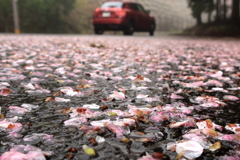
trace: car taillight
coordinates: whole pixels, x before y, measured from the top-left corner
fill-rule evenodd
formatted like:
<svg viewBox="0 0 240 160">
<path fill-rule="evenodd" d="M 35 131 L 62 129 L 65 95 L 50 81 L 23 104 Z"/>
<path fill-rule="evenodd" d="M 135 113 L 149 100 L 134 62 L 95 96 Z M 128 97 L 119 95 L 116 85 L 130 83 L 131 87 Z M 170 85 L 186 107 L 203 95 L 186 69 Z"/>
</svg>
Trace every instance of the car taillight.
<svg viewBox="0 0 240 160">
<path fill-rule="evenodd" d="M 98 8 L 94 11 L 93 18 L 96 18 L 101 17 L 101 13 L 99 8 Z"/>
<path fill-rule="evenodd" d="M 122 18 L 125 17 L 126 13 L 124 10 L 120 10 L 120 12 L 119 10 L 117 14 L 118 18 Z"/>
</svg>

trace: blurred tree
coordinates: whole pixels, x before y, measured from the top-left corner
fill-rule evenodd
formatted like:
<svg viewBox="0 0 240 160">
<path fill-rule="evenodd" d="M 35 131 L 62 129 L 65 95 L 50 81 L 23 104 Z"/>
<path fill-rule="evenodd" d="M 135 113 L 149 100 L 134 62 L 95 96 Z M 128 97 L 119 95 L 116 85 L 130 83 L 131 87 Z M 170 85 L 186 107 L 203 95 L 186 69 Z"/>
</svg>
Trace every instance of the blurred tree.
<svg viewBox="0 0 240 160">
<path fill-rule="evenodd" d="M 66 21 L 69 25 L 69 30 L 67 30 L 71 33 L 92 33 L 92 30 L 91 25 L 92 25 L 91 21 L 92 15 L 94 11 L 95 8 L 98 7 L 99 4 L 96 3 L 96 0 L 76 0 L 75 7 L 71 12 L 66 20 Z"/>
<path fill-rule="evenodd" d="M 20 21 L 20 27 L 22 32 L 29 33 L 66 33 L 69 27 L 69 23 L 66 21 L 68 16 L 74 8 L 76 0 L 18 0 L 18 5 Z M 13 27 L 12 0 L 0 0 L 0 32 L 13 32 Z"/>
<path fill-rule="evenodd" d="M 209 0 L 207 1 L 206 2 L 206 8 L 205 12 L 209 13 L 208 14 L 208 23 L 212 22 L 211 21 L 211 17 L 212 13 L 214 10 L 214 0 Z"/>
<path fill-rule="evenodd" d="M 23 32 L 46 33 L 59 33 L 66 32 L 68 25 L 65 20 L 68 15 L 69 15 L 70 11 L 74 8 L 75 0 L 67 0 L 69 1 L 63 0 L 19 0 L 19 11 L 21 22 L 21 27 Z"/>
<path fill-rule="evenodd" d="M 196 17 L 197 23 L 197 25 L 202 24 L 201 15 L 203 11 L 207 12 L 208 14 L 208 23 L 212 22 L 211 21 L 212 12 L 215 10 L 216 14 L 215 17 L 215 21 L 219 23 L 223 23 L 223 21 L 227 22 L 229 18 L 227 16 L 228 6 L 230 4 L 231 4 L 231 18 L 233 23 L 240 23 L 240 0 L 193 0 L 188 0 L 189 7 L 192 9 L 192 14 L 195 19 Z M 229 1 L 232 1 L 232 3 L 230 3 L 229 2 Z M 227 5 L 227 1 L 228 1 L 228 4 Z"/>
<path fill-rule="evenodd" d="M 192 10 L 192 14 L 194 18 L 196 18 L 197 22 L 197 26 L 198 25 L 202 24 L 202 19 L 201 17 L 202 13 L 205 9 L 205 0 L 188 0 L 189 8 L 190 6 Z"/>
<path fill-rule="evenodd" d="M 223 5 L 223 20 L 227 21 L 226 20 L 226 15 L 227 9 L 226 0 L 224 0 Z"/>
<path fill-rule="evenodd" d="M 217 22 L 220 21 L 220 7 L 221 3 L 220 0 L 217 0 L 216 3 L 216 19 L 215 19 Z"/>
<path fill-rule="evenodd" d="M 240 23 L 240 8 L 239 10 L 240 4 L 240 0 L 232 0 L 232 16 L 231 14 L 232 21 Z"/>
<path fill-rule="evenodd" d="M 0 32 L 13 32 L 14 28 L 13 30 L 13 18 L 12 1 L 10 0 L 0 0 Z"/>
<path fill-rule="evenodd" d="M 240 0 L 187 0 L 192 10 L 192 14 L 197 20 L 197 25 L 189 29 L 188 32 L 191 33 L 201 35 L 212 35 L 217 36 L 215 35 L 228 36 L 240 36 L 240 29 L 239 31 L 240 25 Z M 208 13 L 208 22 L 204 24 L 201 23 L 201 14 L 204 7 L 204 11 Z M 215 21 L 211 22 L 212 12 L 215 12 Z"/>
</svg>

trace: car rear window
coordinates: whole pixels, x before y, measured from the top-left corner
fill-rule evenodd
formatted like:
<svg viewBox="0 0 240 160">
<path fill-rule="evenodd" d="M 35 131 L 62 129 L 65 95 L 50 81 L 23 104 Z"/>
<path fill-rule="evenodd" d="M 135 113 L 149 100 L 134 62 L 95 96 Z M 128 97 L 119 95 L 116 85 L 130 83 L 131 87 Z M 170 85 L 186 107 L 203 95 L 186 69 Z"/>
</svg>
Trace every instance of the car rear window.
<svg viewBox="0 0 240 160">
<path fill-rule="evenodd" d="M 136 10 L 138 10 L 137 4 L 133 3 L 130 3 L 129 5 L 131 9 Z"/>
<path fill-rule="evenodd" d="M 123 4 L 123 2 L 106 2 L 102 4 L 101 8 L 122 8 Z"/>
</svg>

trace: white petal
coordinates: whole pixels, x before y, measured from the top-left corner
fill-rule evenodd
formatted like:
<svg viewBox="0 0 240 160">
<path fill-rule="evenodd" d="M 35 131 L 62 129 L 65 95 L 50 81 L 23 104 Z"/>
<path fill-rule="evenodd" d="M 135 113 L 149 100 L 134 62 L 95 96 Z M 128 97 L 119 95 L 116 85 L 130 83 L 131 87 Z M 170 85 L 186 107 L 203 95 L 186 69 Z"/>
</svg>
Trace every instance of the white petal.
<svg viewBox="0 0 240 160">
<path fill-rule="evenodd" d="M 189 159 L 194 159 L 199 157 L 199 155 L 200 157 L 203 151 L 203 147 L 198 143 L 194 141 L 184 141 L 186 142 L 178 143 L 176 146 L 176 152 L 178 153 L 183 152 L 183 156 Z"/>
<path fill-rule="evenodd" d="M 93 104 L 87 104 L 82 106 L 85 108 L 94 109 L 99 109 L 101 107 L 99 105 Z"/>
</svg>

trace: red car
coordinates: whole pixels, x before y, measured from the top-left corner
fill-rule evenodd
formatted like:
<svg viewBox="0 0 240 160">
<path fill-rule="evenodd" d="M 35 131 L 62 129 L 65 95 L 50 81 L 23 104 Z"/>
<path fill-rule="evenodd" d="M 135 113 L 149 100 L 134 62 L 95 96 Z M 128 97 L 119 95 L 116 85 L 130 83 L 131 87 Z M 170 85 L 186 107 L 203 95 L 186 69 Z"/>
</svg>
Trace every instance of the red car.
<svg viewBox="0 0 240 160">
<path fill-rule="evenodd" d="M 94 12 L 93 16 L 93 20 L 92 20 L 94 28 L 94 33 L 97 34 L 103 34 L 104 31 L 109 30 L 122 30 L 124 35 L 131 35 L 136 31 L 140 31 L 140 32 L 144 31 L 149 32 L 150 36 L 154 35 L 154 33 L 156 25 L 154 17 L 150 16 L 149 11 L 146 11 L 142 5 L 138 3 L 133 2 L 119 1 L 108 1 L 104 3 L 103 3 L 101 7 L 97 8 Z"/>
</svg>

